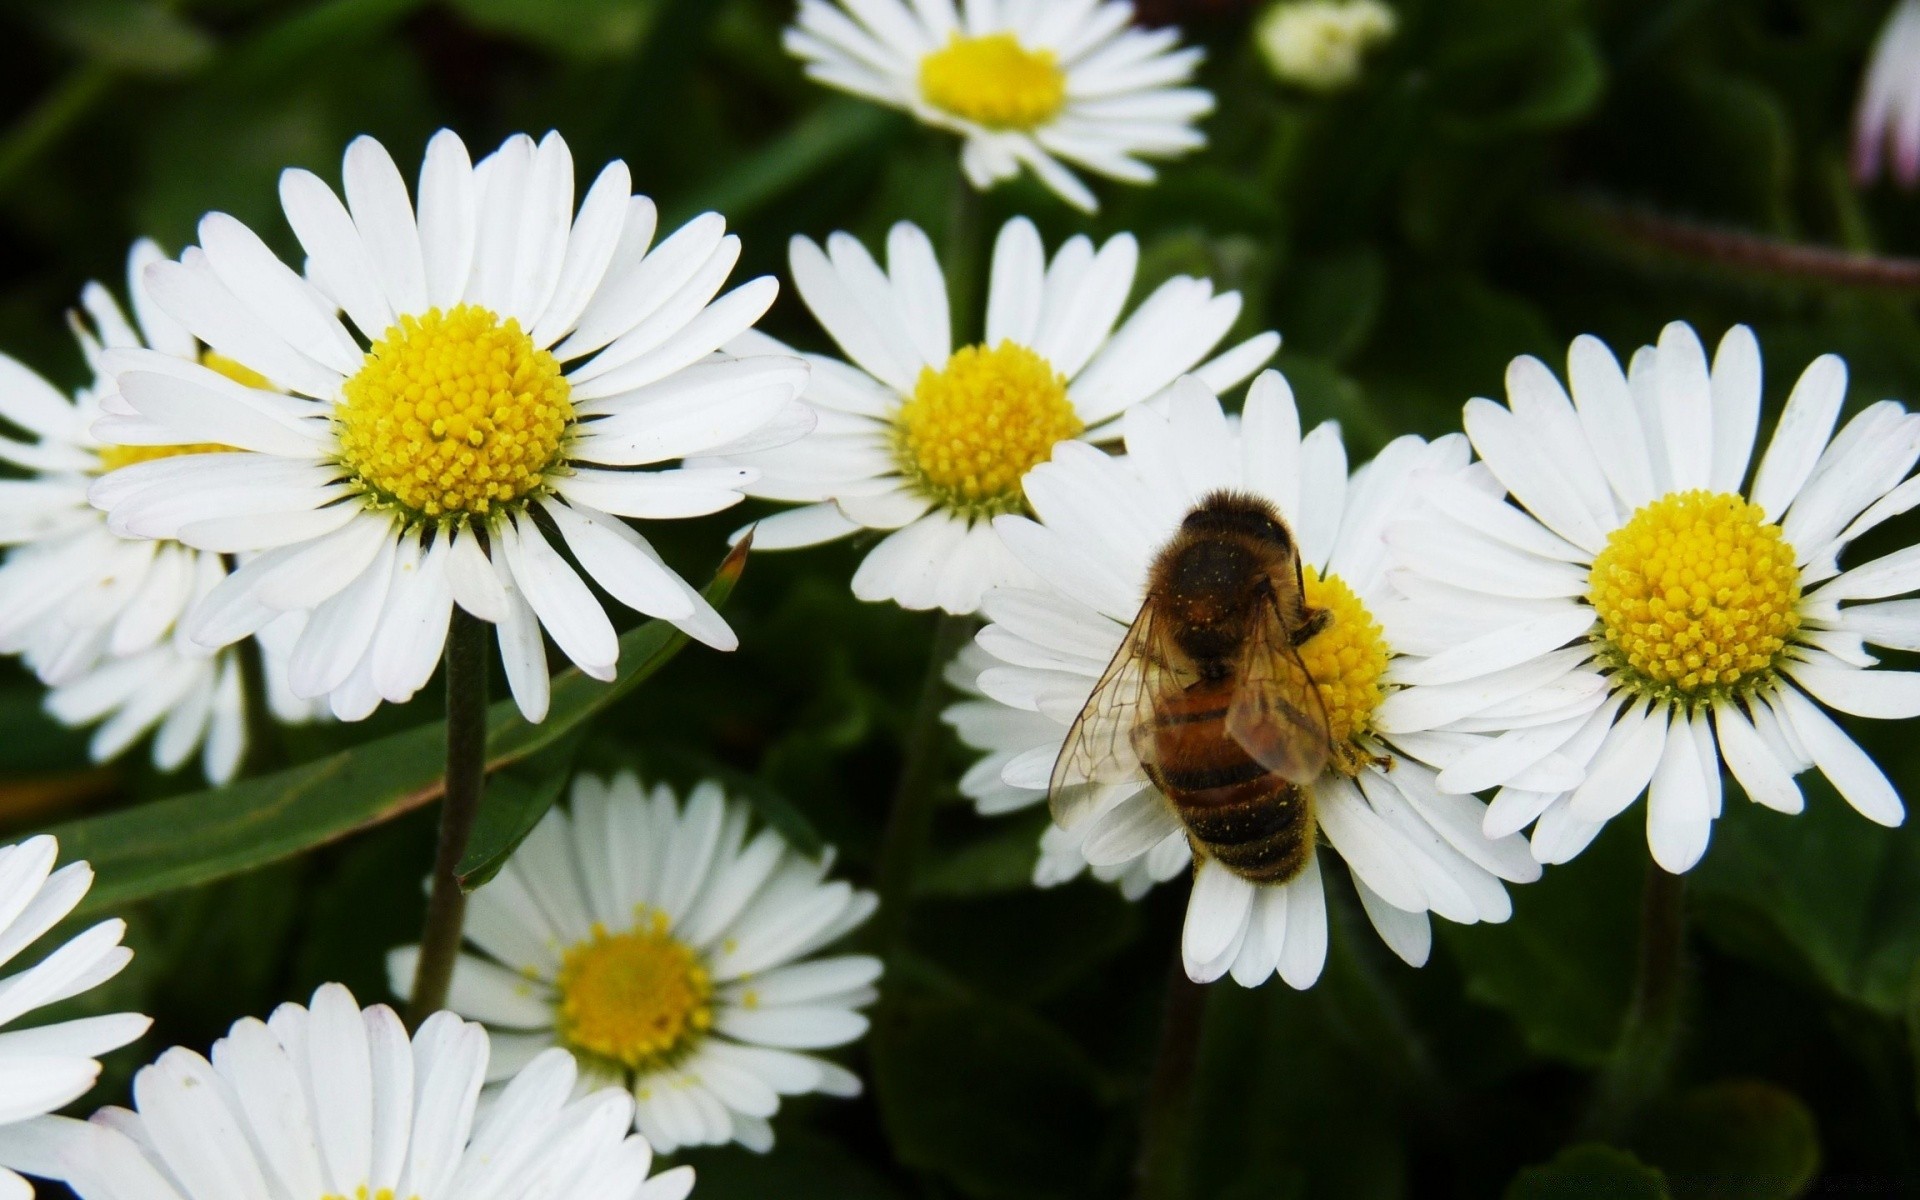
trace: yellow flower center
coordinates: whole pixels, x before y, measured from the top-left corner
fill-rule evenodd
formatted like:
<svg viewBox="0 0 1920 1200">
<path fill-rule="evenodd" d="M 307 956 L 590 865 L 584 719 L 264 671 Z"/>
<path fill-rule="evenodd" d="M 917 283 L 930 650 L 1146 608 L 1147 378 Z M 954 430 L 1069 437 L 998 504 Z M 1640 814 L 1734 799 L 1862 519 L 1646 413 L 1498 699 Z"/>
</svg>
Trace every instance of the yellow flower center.
<svg viewBox="0 0 1920 1200">
<path fill-rule="evenodd" d="M 101 447 L 98 454 L 101 475 L 130 465 L 188 454 L 233 452 L 236 447 L 214 443 L 195 443 L 179 445 L 110 445 Z M 238 361 L 208 349 L 201 354 L 202 365 L 247 387 L 273 390 L 270 381 Z"/>
<path fill-rule="evenodd" d="M 1617 680 L 1638 693 L 1664 700 L 1695 700 L 1729 694 L 1769 678 L 1799 624 L 1800 579 L 1795 553 L 1778 525 L 1765 522 L 1763 510 L 1737 496 L 1700 490 L 1671 494 L 1645 506 L 1611 536 L 1591 567 L 1589 599 L 1597 615 L 1601 658 Z"/>
<path fill-rule="evenodd" d="M 555 357 L 534 345 L 517 323 L 478 306 L 462 305 L 403 318 L 372 347 L 359 371 L 347 381 L 336 414 L 341 460 L 370 494 L 416 518 L 483 517 L 540 489 L 557 463 L 574 416 L 568 384 Z"/>
<path fill-rule="evenodd" d="M 1335 751 L 1332 767 L 1351 777 L 1373 757 L 1363 744 L 1371 730 L 1371 716 L 1386 694 L 1381 680 L 1391 655 L 1382 628 L 1353 590 L 1335 574 L 1323 577 L 1311 566 L 1304 568 L 1305 598 L 1310 606 L 1328 610 L 1331 619 L 1323 630 L 1298 648 L 1303 663 L 1318 688 L 1327 717 Z"/>
<path fill-rule="evenodd" d="M 1017 510 L 1022 506 L 1021 480 L 1029 469 L 1049 459 L 1055 443 L 1076 437 L 1085 429 L 1067 394 L 1067 381 L 1038 353 L 1008 340 L 996 347 L 972 346 L 957 351 L 941 371 L 924 367 L 912 395 L 895 415 L 895 452 L 904 475 L 919 490 L 944 508 L 980 519 Z"/>
<path fill-rule="evenodd" d="M 575 1049 L 637 1071 L 670 1063 L 712 1025 L 712 983 L 697 952 L 670 935 L 667 916 L 656 912 L 625 933 L 613 934 L 596 924 L 589 939 L 567 950 L 555 982 L 559 993 L 557 1024 L 562 1040 Z"/>
<path fill-rule="evenodd" d="M 928 104 L 989 129 L 1030 131 L 1052 120 L 1065 107 L 1067 79 L 1052 50 L 1027 50 L 1013 34 L 1002 32 L 971 38 L 955 32 L 946 46 L 927 55 L 920 64 L 920 87 Z"/>
<path fill-rule="evenodd" d="M 351 1198 L 337 1194 L 326 1194 L 320 1200 L 395 1200 L 395 1192 L 390 1188 L 383 1188 L 373 1192 L 364 1184 L 357 1187 Z M 409 1198 L 409 1200 L 418 1200 L 418 1196 Z"/>
</svg>

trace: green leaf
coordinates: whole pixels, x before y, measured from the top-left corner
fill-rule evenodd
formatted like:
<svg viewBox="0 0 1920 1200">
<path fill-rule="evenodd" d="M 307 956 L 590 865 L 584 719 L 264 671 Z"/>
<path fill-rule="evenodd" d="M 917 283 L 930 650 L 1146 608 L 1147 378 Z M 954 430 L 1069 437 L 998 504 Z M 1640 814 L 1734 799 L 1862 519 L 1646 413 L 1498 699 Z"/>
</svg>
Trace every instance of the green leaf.
<svg viewBox="0 0 1920 1200">
<path fill-rule="evenodd" d="M 1646 852 L 1639 823 L 1624 819 L 1613 824 L 1593 846 L 1569 864 L 1549 870 L 1538 883 L 1513 889 L 1514 916 L 1505 924 L 1466 926 L 1436 921 L 1436 929 L 1459 961 L 1471 996 L 1507 1012 L 1536 1053 L 1585 1066 L 1598 1066 L 1612 1051 L 1621 1032 L 1633 970 L 1642 875 Z"/>
<path fill-rule="evenodd" d="M 1441 128 L 1462 137 L 1489 137 L 1551 129 L 1577 122 L 1595 108 L 1605 91 L 1605 61 L 1590 31 L 1571 27 L 1501 64 L 1474 63 L 1438 86 L 1446 113 L 1440 120 Z"/>
<path fill-rule="evenodd" d="M 1024 1002 L 1057 993 L 1069 984 L 1087 977 L 1133 939 L 1139 927 L 1137 907 L 1111 886 L 1084 881 L 1071 886 L 957 899 L 931 899 L 917 905 L 912 915 L 912 941 L 918 950 L 984 993 Z M 1019 929 L 1019 937 L 1005 936 L 1010 929 Z"/>
<path fill-rule="evenodd" d="M 74 0 L 50 9 L 48 24 L 53 35 L 99 63 L 132 73 L 154 76 L 171 76 L 186 73 L 204 65 L 213 56 L 214 44 L 206 34 L 166 5 L 150 0 Z"/>
<path fill-rule="evenodd" d="M 337 54 L 375 36 L 425 4 L 425 0 L 321 0 L 268 27 L 223 59 L 218 68 L 219 86 L 235 91 L 267 86 L 284 95 L 286 90 L 283 81 L 295 75 L 295 69 L 311 58 L 324 54 Z"/>
<path fill-rule="evenodd" d="M 877 1014 L 871 1036 L 874 1087 L 894 1149 L 902 1163 L 944 1176 L 967 1195 L 983 1197 L 1042 1197 L 1078 1193 L 1086 1184 L 1089 1164 L 1098 1157 L 1102 1117 L 1095 1078 L 1081 1055 L 1057 1033 L 1027 1013 L 951 992 L 941 993 L 889 975 L 887 997 Z"/>
<path fill-rule="evenodd" d="M 735 222 L 790 193 L 866 144 L 874 142 L 898 124 L 898 118 L 882 107 L 868 102 L 835 99 L 815 109 L 789 131 L 770 142 L 701 188 L 688 202 L 675 210 L 679 221 L 703 211 L 719 211 Z"/>
<path fill-rule="evenodd" d="M 1039 839 L 1050 821 L 1044 811 L 1037 809 L 996 820 L 984 834 L 944 854 L 939 846 L 934 850 L 938 856 L 924 866 L 915 879 L 915 894 L 927 897 L 959 897 L 1001 893 L 1026 894 L 1033 886 L 1033 872 L 1039 856 Z"/>
<path fill-rule="evenodd" d="M 1523 1169 L 1505 1191 L 1505 1200 L 1573 1200 L 1577 1198 L 1605 1197 L 1609 1200 L 1665 1200 L 1670 1194 L 1663 1174 L 1626 1152 L 1596 1143 L 1568 1148 L 1549 1163 Z"/>
<path fill-rule="evenodd" d="M 1734 1080 L 1705 1085 L 1653 1112 L 1637 1147 L 1643 1157 L 1659 1166 L 1678 1190 L 1690 1198 L 1726 1198 L 1730 1200 L 1783 1200 L 1800 1195 L 1816 1175 L 1822 1153 L 1814 1117 L 1797 1096 L 1773 1084 L 1756 1080 Z"/>
<path fill-rule="evenodd" d="M 559 53 L 585 59 L 616 59 L 631 55 L 645 37 L 657 14 L 658 0 L 453 0 L 452 7 L 478 26 L 494 32 L 523 39 Z"/>
<path fill-rule="evenodd" d="M 878 1172 L 842 1147 L 808 1131 L 788 1129 L 784 1120 L 775 1146 L 768 1154 L 743 1154 L 738 1146 L 691 1150 L 683 1159 L 695 1167 L 700 1200 L 869 1200 L 898 1200 L 904 1194 L 884 1179 Z"/>
<path fill-rule="evenodd" d="M 568 781 L 585 728 L 578 728 L 556 743 L 518 763 L 512 764 L 490 775 L 467 847 L 454 872 L 462 890 L 470 892 L 491 880 L 555 802 Z"/>
<path fill-rule="evenodd" d="M 429 804 L 441 796 L 444 746 L 441 725 L 436 722 L 269 775 L 54 827 L 65 860 L 89 860 L 98 879 L 78 910 L 81 915 L 104 912 L 153 895 L 223 878 L 290 857 Z M 554 679 L 548 718 L 538 725 L 525 723 L 511 699 L 494 704 L 489 713 L 488 763 L 492 771 L 530 758 L 557 743 L 655 672 L 686 644 L 686 636 L 665 622 L 649 621 L 621 637 L 620 674 L 612 684 L 599 683 L 570 668 Z M 744 567 L 747 540 L 742 542 L 723 564 L 704 594 L 717 606 L 724 603 Z"/>
<path fill-rule="evenodd" d="M 1807 799 L 1805 812 L 1790 817 L 1740 802 L 1717 824 L 1709 854 L 1694 874 L 1696 920 L 1724 948 L 1775 970 L 1784 970 L 1890 1017 L 1901 1016 L 1920 955 L 1920 893 L 1911 884 L 1920 874 L 1920 840 L 1911 829 L 1887 830 L 1865 821 L 1819 775 L 1810 772 L 1799 777 Z"/>
</svg>

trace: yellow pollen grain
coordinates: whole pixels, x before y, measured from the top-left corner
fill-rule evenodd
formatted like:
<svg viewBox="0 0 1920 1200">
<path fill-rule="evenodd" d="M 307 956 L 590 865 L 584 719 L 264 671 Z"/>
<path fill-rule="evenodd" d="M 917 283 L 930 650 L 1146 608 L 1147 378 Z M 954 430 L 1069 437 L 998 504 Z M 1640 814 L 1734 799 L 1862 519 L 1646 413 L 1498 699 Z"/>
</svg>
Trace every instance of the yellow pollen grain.
<svg viewBox="0 0 1920 1200">
<path fill-rule="evenodd" d="M 971 38 L 955 31 L 946 46 L 923 57 L 920 67 L 920 88 L 928 104 L 991 130 L 1031 131 L 1053 120 L 1065 106 L 1067 79 L 1052 50 L 1028 50 L 1013 34 L 1001 32 Z"/>
<path fill-rule="evenodd" d="M 638 1071 L 668 1064 L 711 1027 L 713 1016 L 711 980 L 697 952 L 670 935 L 665 919 L 642 916 L 633 929 L 614 935 L 596 924 L 589 939 L 565 951 L 555 983 L 558 991 L 557 1026 L 562 1039 L 576 1050 Z"/>
<path fill-rule="evenodd" d="M 1735 495 L 1696 490 L 1668 495 L 1638 510 L 1628 522 L 1612 534 L 1591 567 L 1589 600 L 1598 618 L 1603 658 L 1630 688 L 1655 697 L 1693 699 L 1722 695 L 1769 677 L 1798 627 L 1801 586 L 1795 553 L 1779 525 L 1766 522 L 1762 509 Z"/>
<path fill-rule="evenodd" d="M 417 517 L 485 516 L 538 490 L 561 455 L 562 442 L 573 420 L 570 388 L 555 357 L 534 345 L 517 323 L 478 306 L 464 305 L 403 318 L 372 347 L 359 371 L 347 381 L 336 414 L 341 461 L 368 491 Z"/>
<path fill-rule="evenodd" d="M 1022 507 L 1021 481 L 1029 469 L 1049 459 L 1055 443 L 1076 437 L 1085 429 L 1068 396 L 1066 379 L 1043 357 L 1027 347 L 1005 340 L 995 347 L 973 346 L 956 351 L 943 369 L 923 368 L 914 391 L 895 416 L 894 440 L 897 460 L 908 482 L 943 508 L 968 516 L 985 517 L 1015 511 Z"/>
<path fill-rule="evenodd" d="M 1351 588 L 1335 574 L 1323 578 L 1311 566 L 1304 569 L 1305 599 L 1310 606 L 1327 609 L 1331 617 L 1325 629 L 1298 648 L 1303 662 L 1318 688 L 1336 750 L 1333 766 L 1347 775 L 1355 775 L 1372 757 L 1359 743 L 1371 732 L 1371 717 L 1386 694 L 1382 679 L 1391 656 L 1382 627 Z"/>
</svg>

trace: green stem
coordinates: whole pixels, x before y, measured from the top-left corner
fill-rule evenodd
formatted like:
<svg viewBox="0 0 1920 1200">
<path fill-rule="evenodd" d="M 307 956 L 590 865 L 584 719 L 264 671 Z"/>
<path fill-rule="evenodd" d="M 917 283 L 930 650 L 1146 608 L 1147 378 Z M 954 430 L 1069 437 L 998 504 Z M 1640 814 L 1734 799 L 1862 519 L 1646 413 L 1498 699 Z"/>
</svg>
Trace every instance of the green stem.
<svg viewBox="0 0 1920 1200">
<path fill-rule="evenodd" d="M 1920 259 L 1887 256 L 1789 241 L 1698 222 L 1668 217 L 1650 210 L 1619 205 L 1592 199 L 1575 200 L 1572 210 L 1595 227 L 1640 248 L 1733 271 L 1773 279 L 1797 280 L 1871 290 L 1920 291 Z"/>
<path fill-rule="evenodd" d="M 1167 981 L 1161 1034 L 1143 1106 L 1139 1155 L 1136 1164 L 1136 1196 L 1141 1200 L 1176 1200 L 1189 1192 L 1186 1166 L 1191 1125 L 1191 1092 L 1199 1058 L 1209 987 L 1193 982 L 1188 976 L 1177 945 Z"/>
<path fill-rule="evenodd" d="M 1668 873 L 1650 860 L 1643 892 L 1639 952 L 1634 989 L 1619 1042 L 1597 1082 L 1585 1130 L 1596 1137 L 1617 1138 L 1627 1131 L 1645 1104 L 1659 1093 L 1669 1073 L 1679 1033 L 1685 985 L 1685 877 Z"/>
<path fill-rule="evenodd" d="M 467 900 L 455 873 L 466 849 L 484 791 L 487 700 L 487 625 L 457 607 L 453 611 L 445 652 L 446 700 L 446 770 L 438 842 L 427 909 L 408 1014 L 413 1027 L 445 1006 L 462 935 Z"/>
<path fill-rule="evenodd" d="M 900 942 L 918 865 L 931 829 L 938 772 L 944 743 L 939 718 L 945 693 L 944 669 L 974 633 L 974 617 L 942 613 L 935 628 L 928 664 L 905 741 L 903 763 L 882 840 L 876 874 L 880 904 L 875 924 L 882 945 L 891 951 Z"/>
<path fill-rule="evenodd" d="M 951 191 L 945 242 L 942 251 L 942 270 L 947 280 L 956 345 L 965 345 L 985 337 L 985 319 L 982 276 L 986 269 L 984 199 L 956 165 L 956 177 Z"/>
</svg>

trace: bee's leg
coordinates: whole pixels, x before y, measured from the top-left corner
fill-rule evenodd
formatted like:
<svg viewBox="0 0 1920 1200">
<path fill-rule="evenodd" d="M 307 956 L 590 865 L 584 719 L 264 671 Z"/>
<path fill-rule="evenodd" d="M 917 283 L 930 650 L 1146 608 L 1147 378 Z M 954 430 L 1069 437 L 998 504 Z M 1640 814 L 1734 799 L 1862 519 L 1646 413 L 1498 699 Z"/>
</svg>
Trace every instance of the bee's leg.
<svg viewBox="0 0 1920 1200">
<path fill-rule="evenodd" d="M 1295 625 L 1291 637 L 1292 644 L 1297 647 L 1308 641 L 1323 631 L 1330 625 L 1332 618 L 1331 610 L 1324 608 L 1309 608 L 1303 604 L 1298 610 L 1299 620 Z"/>
</svg>

